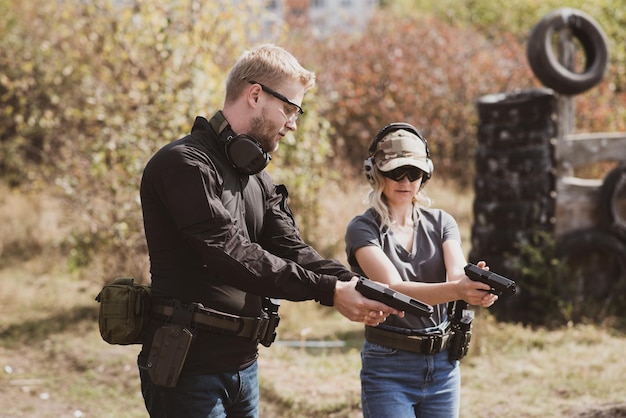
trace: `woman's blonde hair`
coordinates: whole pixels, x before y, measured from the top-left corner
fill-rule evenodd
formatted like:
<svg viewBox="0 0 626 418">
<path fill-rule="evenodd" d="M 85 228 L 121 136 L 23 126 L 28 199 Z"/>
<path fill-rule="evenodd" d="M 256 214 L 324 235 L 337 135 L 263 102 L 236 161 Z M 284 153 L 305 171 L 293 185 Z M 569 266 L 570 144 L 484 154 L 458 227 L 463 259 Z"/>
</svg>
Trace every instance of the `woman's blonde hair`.
<svg viewBox="0 0 626 418">
<path fill-rule="evenodd" d="M 304 68 L 293 55 L 284 49 L 273 44 L 262 44 L 243 53 L 232 68 L 226 80 L 226 89 L 225 102 L 232 102 L 239 97 L 251 80 L 266 85 L 271 88 L 278 89 L 287 80 L 298 80 L 307 92 L 315 86 L 315 73 Z"/>
<path fill-rule="evenodd" d="M 390 227 L 392 222 L 394 221 L 391 216 L 386 199 L 383 193 L 385 181 L 379 169 L 375 166 L 373 166 L 371 171 L 372 181 L 372 186 L 366 196 L 365 201 L 380 217 L 381 221 L 381 229 Z M 427 195 L 423 187 L 420 187 L 419 191 L 412 197 L 412 202 L 414 209 L 418 210 L 422 208 L 427 208 L 431 206 L 432 201 Z"/>
</svg>

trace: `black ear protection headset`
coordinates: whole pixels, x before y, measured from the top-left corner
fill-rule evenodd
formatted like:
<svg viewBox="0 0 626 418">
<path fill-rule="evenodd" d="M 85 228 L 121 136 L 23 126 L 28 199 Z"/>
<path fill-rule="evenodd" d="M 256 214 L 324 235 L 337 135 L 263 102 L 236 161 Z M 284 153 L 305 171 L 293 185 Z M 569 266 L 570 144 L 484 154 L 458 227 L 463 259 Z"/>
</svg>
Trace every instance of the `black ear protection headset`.
<svg viewBox="0 0 626 418">
<path fill-rule="evenodd" d="M 399 123 L 392 123 L 386 126 L 377 134 L 369 148 L 369 156 L 364 161 L 364 171 L 367 179 L 370 185 L 374 186 L 373 170 L 375 165 L 374 158 L 377 148 L 378 143 L 386 136 L 391 133 L 398 130 L 405 130 L 415 135 L 424 143 L 426 154 L 426 160 L 428 167 L 428 171 L 423 175 L 422 179 L 421 188 L 425 185 L 427 181 L 431 178 L 434 168 L 430 155 L 430 151 L 426 140 L 413 125 L 406 123 L 397 122 Z"/>
<path fill-rule="evenodd" d="M 219 111 L 210 121 L 211 125 L 218 134 L 221 141 L 224 142 L 226 157 L 235 169 L 241 174 L 250 175 L 256 174 L 263 170 L 269 163 L 271 159 L 271 155 L 263 150 L 260 143 L 253 137 L 247 134 L 235 134 L 228 122 Z"/>
</svg>

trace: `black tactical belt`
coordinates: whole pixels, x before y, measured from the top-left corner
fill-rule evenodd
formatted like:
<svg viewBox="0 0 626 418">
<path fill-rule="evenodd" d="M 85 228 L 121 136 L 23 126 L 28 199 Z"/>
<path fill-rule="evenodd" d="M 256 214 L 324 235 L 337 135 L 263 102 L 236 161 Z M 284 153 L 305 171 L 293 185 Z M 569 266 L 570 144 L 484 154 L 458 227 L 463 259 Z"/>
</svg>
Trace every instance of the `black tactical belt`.
<svg viewBox="0 0 626 418">
<path fill-rule="evenodd" d="M 423 335 L 407 335 L 373 327 L 365 326 L 365 337 L 369 342 L 383 346 L 412 352 L 424 355 L 432 355 L 444 351 L 447 347 L 447 343 L 452 333 L 447 333 L 443 335 L 421 336 Z"/>
<path fill-rule="evenodd" d="M 192 327 L 226 335 L 248 338 L 255 341 L 263 340 L 267 334 L 270 321 L 268 318 L 258 317 L 245 317 L 234 315 L 203 307 L 198 304 L 190 313 L 190 324 Z M 176 310 L 175 306 L 159 304 L 152 304 L 152 313 L 165 317 L 166 320 L 174 319 Z"/>
</svg>

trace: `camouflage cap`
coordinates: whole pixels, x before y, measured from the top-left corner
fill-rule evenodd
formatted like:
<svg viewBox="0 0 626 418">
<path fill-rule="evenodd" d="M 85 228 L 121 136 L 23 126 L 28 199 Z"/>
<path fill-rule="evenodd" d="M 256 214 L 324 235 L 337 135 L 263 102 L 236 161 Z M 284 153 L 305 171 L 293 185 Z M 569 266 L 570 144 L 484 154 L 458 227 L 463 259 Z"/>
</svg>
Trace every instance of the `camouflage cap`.
<svg viewBox="0 0 626 418">
<path fill-rule="evenodd" d="M 377 145 L 374 155 L 374 162 L 380 171 L 387 172 L 402 166 L 413 166 L 419 168 L 425 172 L 430 174 L 430 168 L 428 162 L 428 157 L 425 143 L 417 136 L 413 133 L 403 129 L 399 129 L 387 134 Z"/>
</svg>

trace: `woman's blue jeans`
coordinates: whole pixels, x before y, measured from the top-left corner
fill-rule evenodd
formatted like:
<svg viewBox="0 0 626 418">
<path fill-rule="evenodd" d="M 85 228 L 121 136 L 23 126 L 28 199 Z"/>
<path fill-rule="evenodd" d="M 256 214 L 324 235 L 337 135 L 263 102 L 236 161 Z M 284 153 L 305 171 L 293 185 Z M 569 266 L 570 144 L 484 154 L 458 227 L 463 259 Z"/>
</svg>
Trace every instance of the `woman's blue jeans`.
<svg viewBox="0 0 626 418">
<path fill-rule="evenodd" d="M 139 366 L 142 392 L 147 410 L 152 418 L 258 418 L 259 407 L 258 366 L 255 362 L 247 368 L 241 371 L 219 373 L 180 377 L 176 386 L 172 388 L 165 388 L 153 384 L 147 372 L 143 367 Z"/>
<path fill-rule="evenodd" d="M 362 392 L 362 405 L 364 418 L 455 418 L 459 416 L 460 398 L 460 369 L 458 360 L 451 364 L 448 359 L 448 350 L 432 355 L 423 355 L 378 345 L 365 341 L 361 354 L 362 360 L 361 380 Z"/>
</svg>

